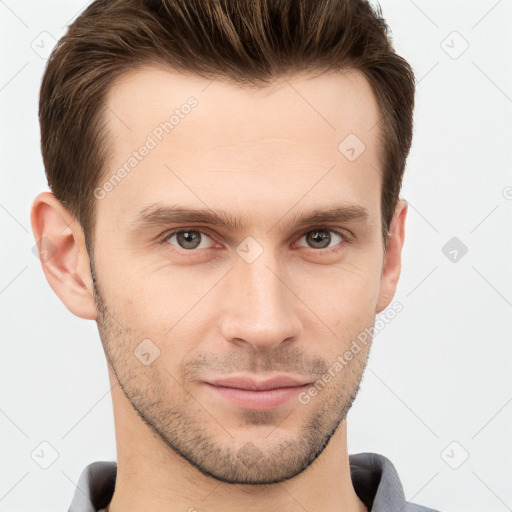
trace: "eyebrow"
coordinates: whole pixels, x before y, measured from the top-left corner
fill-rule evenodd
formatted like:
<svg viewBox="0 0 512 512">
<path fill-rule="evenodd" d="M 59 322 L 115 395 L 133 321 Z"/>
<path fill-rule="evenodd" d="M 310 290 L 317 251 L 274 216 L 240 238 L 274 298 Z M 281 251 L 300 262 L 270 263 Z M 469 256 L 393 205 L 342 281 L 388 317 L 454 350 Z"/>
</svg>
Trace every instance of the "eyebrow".
<svg viewBox="0 0 512 512">
<path fill-rule="evenodd" d="M 188 208 L 175 205 L 164 205 L 156 203 L 142 208 L 128 223 L 128 231 L 138 231 L 174 223 L 186 224 L 193 223 L 222 227 L 232 231 L 240 231 L 247 228 L 240 217 L 221 210 Z M 367 209 L 359 205 L 342 205 L 328 209 L 316 209 L 306 213 L 302 212 L 291 219 L 286 225 L 296 228 L 307 225 L 333 222 L 366 221 L 369 217 Z M 284 219 L 286 215 L 279 219 L 269 231 Z"/>
</svg>

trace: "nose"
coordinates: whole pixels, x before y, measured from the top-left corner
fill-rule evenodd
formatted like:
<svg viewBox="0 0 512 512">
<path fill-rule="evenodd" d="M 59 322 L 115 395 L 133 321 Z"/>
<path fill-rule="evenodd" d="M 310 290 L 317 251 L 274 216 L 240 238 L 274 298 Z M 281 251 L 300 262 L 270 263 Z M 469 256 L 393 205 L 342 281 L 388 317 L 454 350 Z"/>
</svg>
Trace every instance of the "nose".
<svg viewBox="0 0 512 512">
<path fill-rule="evenodd" d="M 249 345 L 257 351 L 270 351 L 277 348 L 282 342 L 296 340 L 300 331 L 301 324 L 297 315 L 298 299 L 293 292 L 277 262 L 276 258 L 269 256 L 264 258 L 265 252 L 255 262 L 248 263 L 242 259 L 237 260 L 228 275 L 225 287 L 222 292 L 225 299 L 220 309 L 221 317 L 221 329 L 224 339 L 239 346 Z"/>
</svg>

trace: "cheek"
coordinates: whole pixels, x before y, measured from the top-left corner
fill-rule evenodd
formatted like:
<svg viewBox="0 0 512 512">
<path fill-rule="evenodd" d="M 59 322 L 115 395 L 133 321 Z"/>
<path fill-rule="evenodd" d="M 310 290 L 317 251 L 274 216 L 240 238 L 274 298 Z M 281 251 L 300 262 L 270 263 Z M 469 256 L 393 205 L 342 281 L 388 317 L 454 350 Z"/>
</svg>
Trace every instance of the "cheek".
<svg viewBox="0 0 512 512">
<path fill-rule="evenodd" d="M 342 347 L 350 344 L 358 335 L 374 323 L 380 288 L 380 278 L 381 268 L 376 261 L 366 261 L 363 257 L 356 262 L 349 264 L 345 264 L 332 271 L 328 279 L 323 280 L 325 286 L 321 287 L 317 286 L 319 281 L 303 284 L 303 295 L 304 300 L 334 335 L 328 337 L 332 342 L 332 349 L 339 351 Z M 376 260 L 372 256 L 369 260 Z"/>
<path fill-rule="evenodd" d="M 382 267 L 377 256 L 367 253 L 359 252 L 337 265 L 332 266 L 326 273 L 319 272 L 310 279 L 306 279 L 303 285 L 304 296 L 310 297 L 314 304 L 321 304 L 326 311 L 335 311 L 349 317 L 357 317 L 357 312 L 366 310 L 371 307 L 378 297 Z"/>
<path fill-rule="evenodd" d="M 198 300 L 207 290 L 210 278 L 202 273 L 200 279 L 196 271 L 184 266 L 173 268 L 166 260 L 141 264 L 141 258 L 131 257 L 129 253 L 118 258 L 113 254 L 106 258 L 102 269 L 102 287 L 108 295 L 110 304 L 115 304 L 118 311 L 125 316 L 130 324 L 143 326 L 160 325 L 166 324 L 168 329 L 189 309 L 193 302 Z"/>
</svg>

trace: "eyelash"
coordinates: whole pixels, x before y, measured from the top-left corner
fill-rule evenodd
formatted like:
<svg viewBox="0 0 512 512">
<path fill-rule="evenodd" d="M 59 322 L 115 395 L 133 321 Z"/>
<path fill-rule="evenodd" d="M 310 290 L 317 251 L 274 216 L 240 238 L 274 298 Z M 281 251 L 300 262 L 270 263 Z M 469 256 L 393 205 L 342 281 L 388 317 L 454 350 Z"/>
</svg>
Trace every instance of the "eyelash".
<svg viewBox="0 0 512 512">
<path fill-rule="evenodd" d="M 342 250 L 344 246 L 351 243 L 351 237 L 345 233 L 327 226 L 322 226 L 320 227 L 311 228 L 299 235 L 299 239 L 308 234 L 315 231 L 323 231 L 335 234 L 341 238 L 342 242 L 333 247 L 321 249 L 316 249 L 308 247 L 301 247 L 305 249 L 317 254 L 325 254 Z M 167 240 L 173 235 L 181 232 L 194 231 L 206 236 L 214 241 L 215 241 L 215 237 L 207 231 L 200 228 L 191 227 L 189 228 L 181 228 L 172 230 L 164 233 L 158 238 L 160 245 L 168 245 Z M 182 249 L 178 247 L 173 248 L 180 252 L 193 254 L 198 252 L 198 250 L 192 249 L 190 250 Z"/>
</svg>

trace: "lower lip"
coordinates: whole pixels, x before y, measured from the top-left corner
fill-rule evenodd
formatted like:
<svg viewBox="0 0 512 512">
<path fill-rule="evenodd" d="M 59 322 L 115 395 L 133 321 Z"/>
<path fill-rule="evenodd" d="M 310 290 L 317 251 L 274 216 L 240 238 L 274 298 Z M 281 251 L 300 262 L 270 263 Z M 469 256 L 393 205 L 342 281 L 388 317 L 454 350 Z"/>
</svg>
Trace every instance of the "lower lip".
<svg viewBox="0 0 512 512">
<path fill-rule="evenodd" d="M 300 386 L 278 388 L 266 390 L 249 390 L 218 386 L 207 383 L 205 385 L 219 395 L 227 399 L 236 405 L 243 408 L 255 410 L 264 410 L 278 407 L 289 401 L 307 388 L 308 384 Z"/>
</svg>

